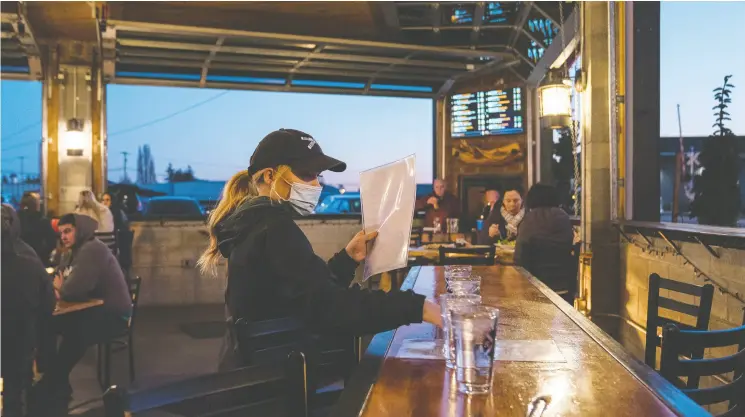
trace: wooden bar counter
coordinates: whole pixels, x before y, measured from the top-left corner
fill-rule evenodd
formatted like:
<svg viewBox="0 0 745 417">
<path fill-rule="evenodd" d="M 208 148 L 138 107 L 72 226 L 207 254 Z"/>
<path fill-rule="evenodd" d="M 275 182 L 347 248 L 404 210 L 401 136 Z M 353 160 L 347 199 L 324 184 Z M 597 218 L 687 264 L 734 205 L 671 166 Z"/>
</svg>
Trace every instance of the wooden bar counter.
<svg viewBox="0 0 745 417">
<path fill-rule="evenodd" d="M 430 324 L 415 324 L 376 335 L 331 414 L 335 417 L 361 416 L 366 417 L 484 417 L 525 416 L 529 404 L 536 396 L 551 395 L 551 401 L 542 416 L 630 416 L 706 416 L 710 415 L 654 371 L 630 355 L 614 340 L 523 269 L 511 266 L 474 267 L 474 273 L 482 277 L 483 303 L 500 309 L 498 340 L 544 341 L 552 340 L 566 361 L 548 362 L 495 362 L 492 392 L 487 395 L 467 395 L 458 393 L 453 372 L 447 369 L 443 360 L 411 359 L 398 358 L 397 353 L 404 339 L 434 339 L 436 330 Z M 411 270 L 402 287 L 433 298 L 445 291 L 442 267 L 416 267 Z"/>
</svg>

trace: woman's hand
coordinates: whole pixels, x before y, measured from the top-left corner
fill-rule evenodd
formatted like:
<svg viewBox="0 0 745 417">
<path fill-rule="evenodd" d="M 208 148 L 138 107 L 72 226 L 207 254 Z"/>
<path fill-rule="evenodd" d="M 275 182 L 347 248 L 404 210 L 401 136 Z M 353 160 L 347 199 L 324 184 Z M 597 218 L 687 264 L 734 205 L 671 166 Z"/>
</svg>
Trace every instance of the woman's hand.
<svg viewBox="0 0 745 417">
<path fill-rule="evenodd" d="M 499 236 L 500 234 L 499 227 L 497 224 L 493 224 L 489 227 L 488 234 L 489 232 L 489 237 L 493 238 Z"/>
<path fill-rule="evenodd" d="M 423 321 L 434 325 L 440 328 L 444 327 L 443 326 L 441 313 L 441 309 L 439 305 L 431 301 L 425 300 L 423 307 Z"/>
<path fill-rule="evenodd" d="M 358 263 L 365 259 L 367 252 L 367 243 L 377 237 L 378 233 L 377 231 L 365 234 L 365 231 L 361 231 L 356 234 L 348 244 L 345 249 L 347 253 L 352 259 Z"/>
</svg>

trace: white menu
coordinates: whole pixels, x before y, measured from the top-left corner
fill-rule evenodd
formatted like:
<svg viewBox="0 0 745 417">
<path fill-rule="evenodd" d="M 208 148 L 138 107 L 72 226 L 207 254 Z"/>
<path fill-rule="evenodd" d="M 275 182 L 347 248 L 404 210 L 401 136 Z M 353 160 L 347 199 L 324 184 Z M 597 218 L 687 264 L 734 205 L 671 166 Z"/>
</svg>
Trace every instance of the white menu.
<svg viewBox="0 0 745 417">
<path fill-rule="evenodd" d="M 416 195 L 416 179 L 415 156 L 411 155 L 405 158 L 361 173 L 360 180 L 363 226 L 366 233 L 378 231 L 378 236 L 369 249 L 365 263 L 363 279 L 367 280 L 370 276 L 405 267 L 408 261 L 408 252 Z"/>
</svg>

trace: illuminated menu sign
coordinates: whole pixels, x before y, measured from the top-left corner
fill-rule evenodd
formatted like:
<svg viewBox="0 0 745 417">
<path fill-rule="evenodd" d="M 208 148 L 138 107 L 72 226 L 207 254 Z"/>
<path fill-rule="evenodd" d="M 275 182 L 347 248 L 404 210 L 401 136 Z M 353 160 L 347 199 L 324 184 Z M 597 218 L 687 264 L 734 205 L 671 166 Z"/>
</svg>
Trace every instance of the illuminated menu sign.
<svg viewBox="0 0 745 417">
<path fill-rule="evenodd" d="M 512 89 L 486 91 L 464 94 L 458 94 L 451 97 L 450 109 L 451 119 L 451 136 L 455 138 L 460 137 L 473 137 L 495 135 L 515 134 L 524 132 L 524 122 L 522 109 L 522 89 L 517 87 Z"/>
</svg>

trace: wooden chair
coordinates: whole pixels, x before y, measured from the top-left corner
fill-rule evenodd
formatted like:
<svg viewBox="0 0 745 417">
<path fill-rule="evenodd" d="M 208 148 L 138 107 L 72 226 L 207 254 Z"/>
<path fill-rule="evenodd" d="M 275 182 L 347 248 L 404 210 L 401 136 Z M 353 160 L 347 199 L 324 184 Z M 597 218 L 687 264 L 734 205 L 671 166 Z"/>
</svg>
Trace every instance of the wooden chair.
<svg viewBox="0 0 745 417">
<path fill-rule="evenodd" d="M 737 328 L 713 331 L 691 330 L 683 330 L 676 325 L 668 322 L 663 329 L 661 367 L 660 373 L 671 382 L 681 388 L 683 392 L 700 405 L 707 405 L 728 402 L 727 411 L 718 416 L 722 417 L 745 417 L 745 324 Z M 708 359 L 681 357 L 689 352 L 703 352 L 708 348 L 733 347 L 737 346 L 737 352 L 728 356 Z M 702 376 L 722 375 L 732 373 L 732 381 L 712 388 L 697 388 L 698 380 Z M 691 379 L 696 379 L 696 387 L 691 387 Z M 688 382 L 684 383 L 680 377 L 688 377 Z"/>
<path fill-rule="evenodd" d="M 116 346 L 115 352 L 124 349 L 128 349 L 129 377 L 132 383 L 135 379 L 135 363 L 133 337 L 134 331 L 134 326 L 136 319 L 138 307 L 139 296 L 142 280 L 139 275 L 129 280 L 128 284 L 132 301 L 132 315 L 129 321 L 127 329 L 121 334 L 103 343 L 98 345 L 98 355 L 97 372 L 99 383 L 102 389 L 106 389 L 110 386 L 111 368 L 111 360 L 112 346 Z"/>
<path fill-rule="evenodd" d="M 481 265 L 489 266 L 495 264 L 495 246 L 491 245 L 487 247 L 476 247 L 450 248 L 441 246 L 439 249 L 439 265 L 472 265 L 476 266 Z M 455 256 L 447 256 L 449 255 L 457 255 Z"/>
<path fill-rule="evenodd" d="M 307 417 L 310 409 L 305 377 L 307 366 L 303 352 L 292 352 L 280 365 L 276 363 L 247 367 L 225 372 L 215 373 L 179 381 L 154 388 L 142 390 L 127 390 L 114 385 L 103 396 L 106 417 L 131 417 L 160 410 L 178 415 L 222 417 L 234 416 L 251 417 Z"/>
<path fill-rule="evenodd" d="M 658 328 L 663 328 L 668 324 L 673 324 L 684 330 L 708 330 L 713 298 L 714 287 L 710 284 L 699 286 L 663 278 L 654 272 L 649 278 L 649 286 L 647 320 L 647 328 L 645 350 L 645 363 L 653 369 L 657 369 L 656 357 L 657 347 L 661 346 L 661 339 L 658 335 Z M 685 303 L 668 298 L 660 296 L 660 289 L 667 290 L 690 295 L 701 298 L 698 306 Z M 690 326 L 659 315 L 659 308 L 670 310 L 696 318 L 696 326 Z M 701 350 L 689 352 L 692 358 L 702 358 L 705 353 Z M 694 377 L 689 379 L 690 388 L 698 387 L 698 378 Z"/>
</svg>

